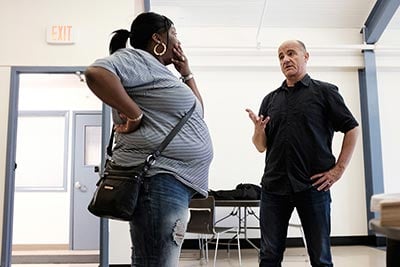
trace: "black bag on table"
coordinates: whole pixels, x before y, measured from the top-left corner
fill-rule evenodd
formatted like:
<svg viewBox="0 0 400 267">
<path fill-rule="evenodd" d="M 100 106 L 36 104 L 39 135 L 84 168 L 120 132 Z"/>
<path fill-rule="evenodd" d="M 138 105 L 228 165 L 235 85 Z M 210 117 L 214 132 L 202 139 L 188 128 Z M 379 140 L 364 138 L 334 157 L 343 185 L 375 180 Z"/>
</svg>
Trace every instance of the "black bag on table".
<svg viewBox="0 0 400 267">
<path fill-rule="evenodd" d="M 261 194 L 261 187 L 257 185 L 245 183 L 245 184 L 242 183 L 237 185 L 235 189 L 229 190 L 216 190 L 218 191 L 210 190 L 208 191 L 209 195 L 213 196 L 217 200 L 260 200 Z"/>
</svg>

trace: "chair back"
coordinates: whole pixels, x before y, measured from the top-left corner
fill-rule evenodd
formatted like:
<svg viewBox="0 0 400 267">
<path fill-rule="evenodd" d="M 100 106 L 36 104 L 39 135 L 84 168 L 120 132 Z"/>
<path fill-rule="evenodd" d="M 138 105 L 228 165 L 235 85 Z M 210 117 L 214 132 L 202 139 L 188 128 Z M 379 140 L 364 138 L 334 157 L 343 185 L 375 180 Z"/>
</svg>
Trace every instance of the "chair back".
<svg viewBox="0 0 400 267">
<path fill-rule="evenodd" d="M 190 218 L 187 227 L 187 233 L 210 234 L 214 234 L 214 223 L 215 221 L 214 216 L 215 204 L 215 200 L 213 196 L 208 196 L 210 197 L 204 198 L 192 199 L 189 205 Z"/>
</svg>

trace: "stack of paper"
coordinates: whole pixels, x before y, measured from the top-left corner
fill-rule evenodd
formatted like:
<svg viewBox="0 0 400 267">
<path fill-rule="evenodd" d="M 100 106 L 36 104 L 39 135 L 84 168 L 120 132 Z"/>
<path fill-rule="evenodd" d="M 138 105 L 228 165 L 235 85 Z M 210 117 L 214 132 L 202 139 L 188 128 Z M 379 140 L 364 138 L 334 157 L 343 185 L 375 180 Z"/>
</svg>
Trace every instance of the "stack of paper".
<svg viewBox="0 0 400 267">
<path fill-rule="evenodd" d="M 391 199 L 389 200 L 385 200 L 380 202 L 381 210 L 381 226 L 400 226 L 400 199 Z"/>
<path fill-rule="evenodd" d="M 387 226 L 400 227 L 400 194 L 379 194 L 371 196 L 371 211 L 380 213 L 380 222 L 381 226 Z"/>
</svg>

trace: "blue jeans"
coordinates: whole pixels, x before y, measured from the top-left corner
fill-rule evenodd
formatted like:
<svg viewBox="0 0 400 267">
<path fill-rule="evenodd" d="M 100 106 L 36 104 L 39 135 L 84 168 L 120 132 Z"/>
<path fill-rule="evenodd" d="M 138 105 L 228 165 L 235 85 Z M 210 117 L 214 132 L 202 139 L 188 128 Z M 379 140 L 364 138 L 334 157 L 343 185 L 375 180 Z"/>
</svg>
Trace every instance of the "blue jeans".
<svg viewBox="0 0 400 267">
<path fill-rule="evenodd" d="M 135 219 L 130 222 L 130 228 L 132 244 L 132 261 L 131 266 L 160 267 L 174 267 L 178 266 L 180 253 L 188 218 L 188 209 L 189 203 L 195 191 L 181 183 L 169 174 L 160 174 L 150 177 L 146 177 L 141 190 L 135 215 Z"/>
<path fill-rule="evenodd" d="M 294 208 L 296 208 L 302 225 L 306 241 L 311 264 L 314 267 L 333 267 L 331 252 L 330 239 L 330 232 L 331 228 L 330 219 L 330 205 L 331 201 L 330 192 L 318 191 L 314 188 L 287 196 L 275 195 L 262 190 L 260 206 L 260 221 L 261 237 L 260 260 L 260 267 L 280 267 L 282 262 L 284 253 L 289 221 Z"/>
</svg>

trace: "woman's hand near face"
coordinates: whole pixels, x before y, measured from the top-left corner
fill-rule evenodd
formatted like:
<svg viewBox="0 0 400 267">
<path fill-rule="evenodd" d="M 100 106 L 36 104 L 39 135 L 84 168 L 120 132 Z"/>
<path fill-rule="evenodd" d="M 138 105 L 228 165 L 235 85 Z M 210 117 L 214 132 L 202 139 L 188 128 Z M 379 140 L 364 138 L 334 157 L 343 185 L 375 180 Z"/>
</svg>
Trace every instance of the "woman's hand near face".
<svg viewBox="0 0 400 267">
<path fill-rule="evenodd" d="M 180 43 L 176 43 L 173 48 L 173 57 L 171 60 L 173 64 L 176 69 L 181 75 L 183 77 L 190 75 L 191 76 L 187 80 L 183 80 L 184 83 L 189 87 L 200 102 L 203 108 L 204 108 L 202 98 L 200 93 L 198 89 L 194 78 L 191 72 L 187 58 L 184 53 L 181 46 L 180 47 Z"/>
<path fill-rule="evenodd" d="M 192 74 L 191 73 L 188 60 L 183 51 L 181 46 L 178 43 L 174 45 L 173 52 L 173 57 L 171 60 L 173 64 L 176 69 L 182 76 L 186 76 L 190 74 Z"/>
</svg>

